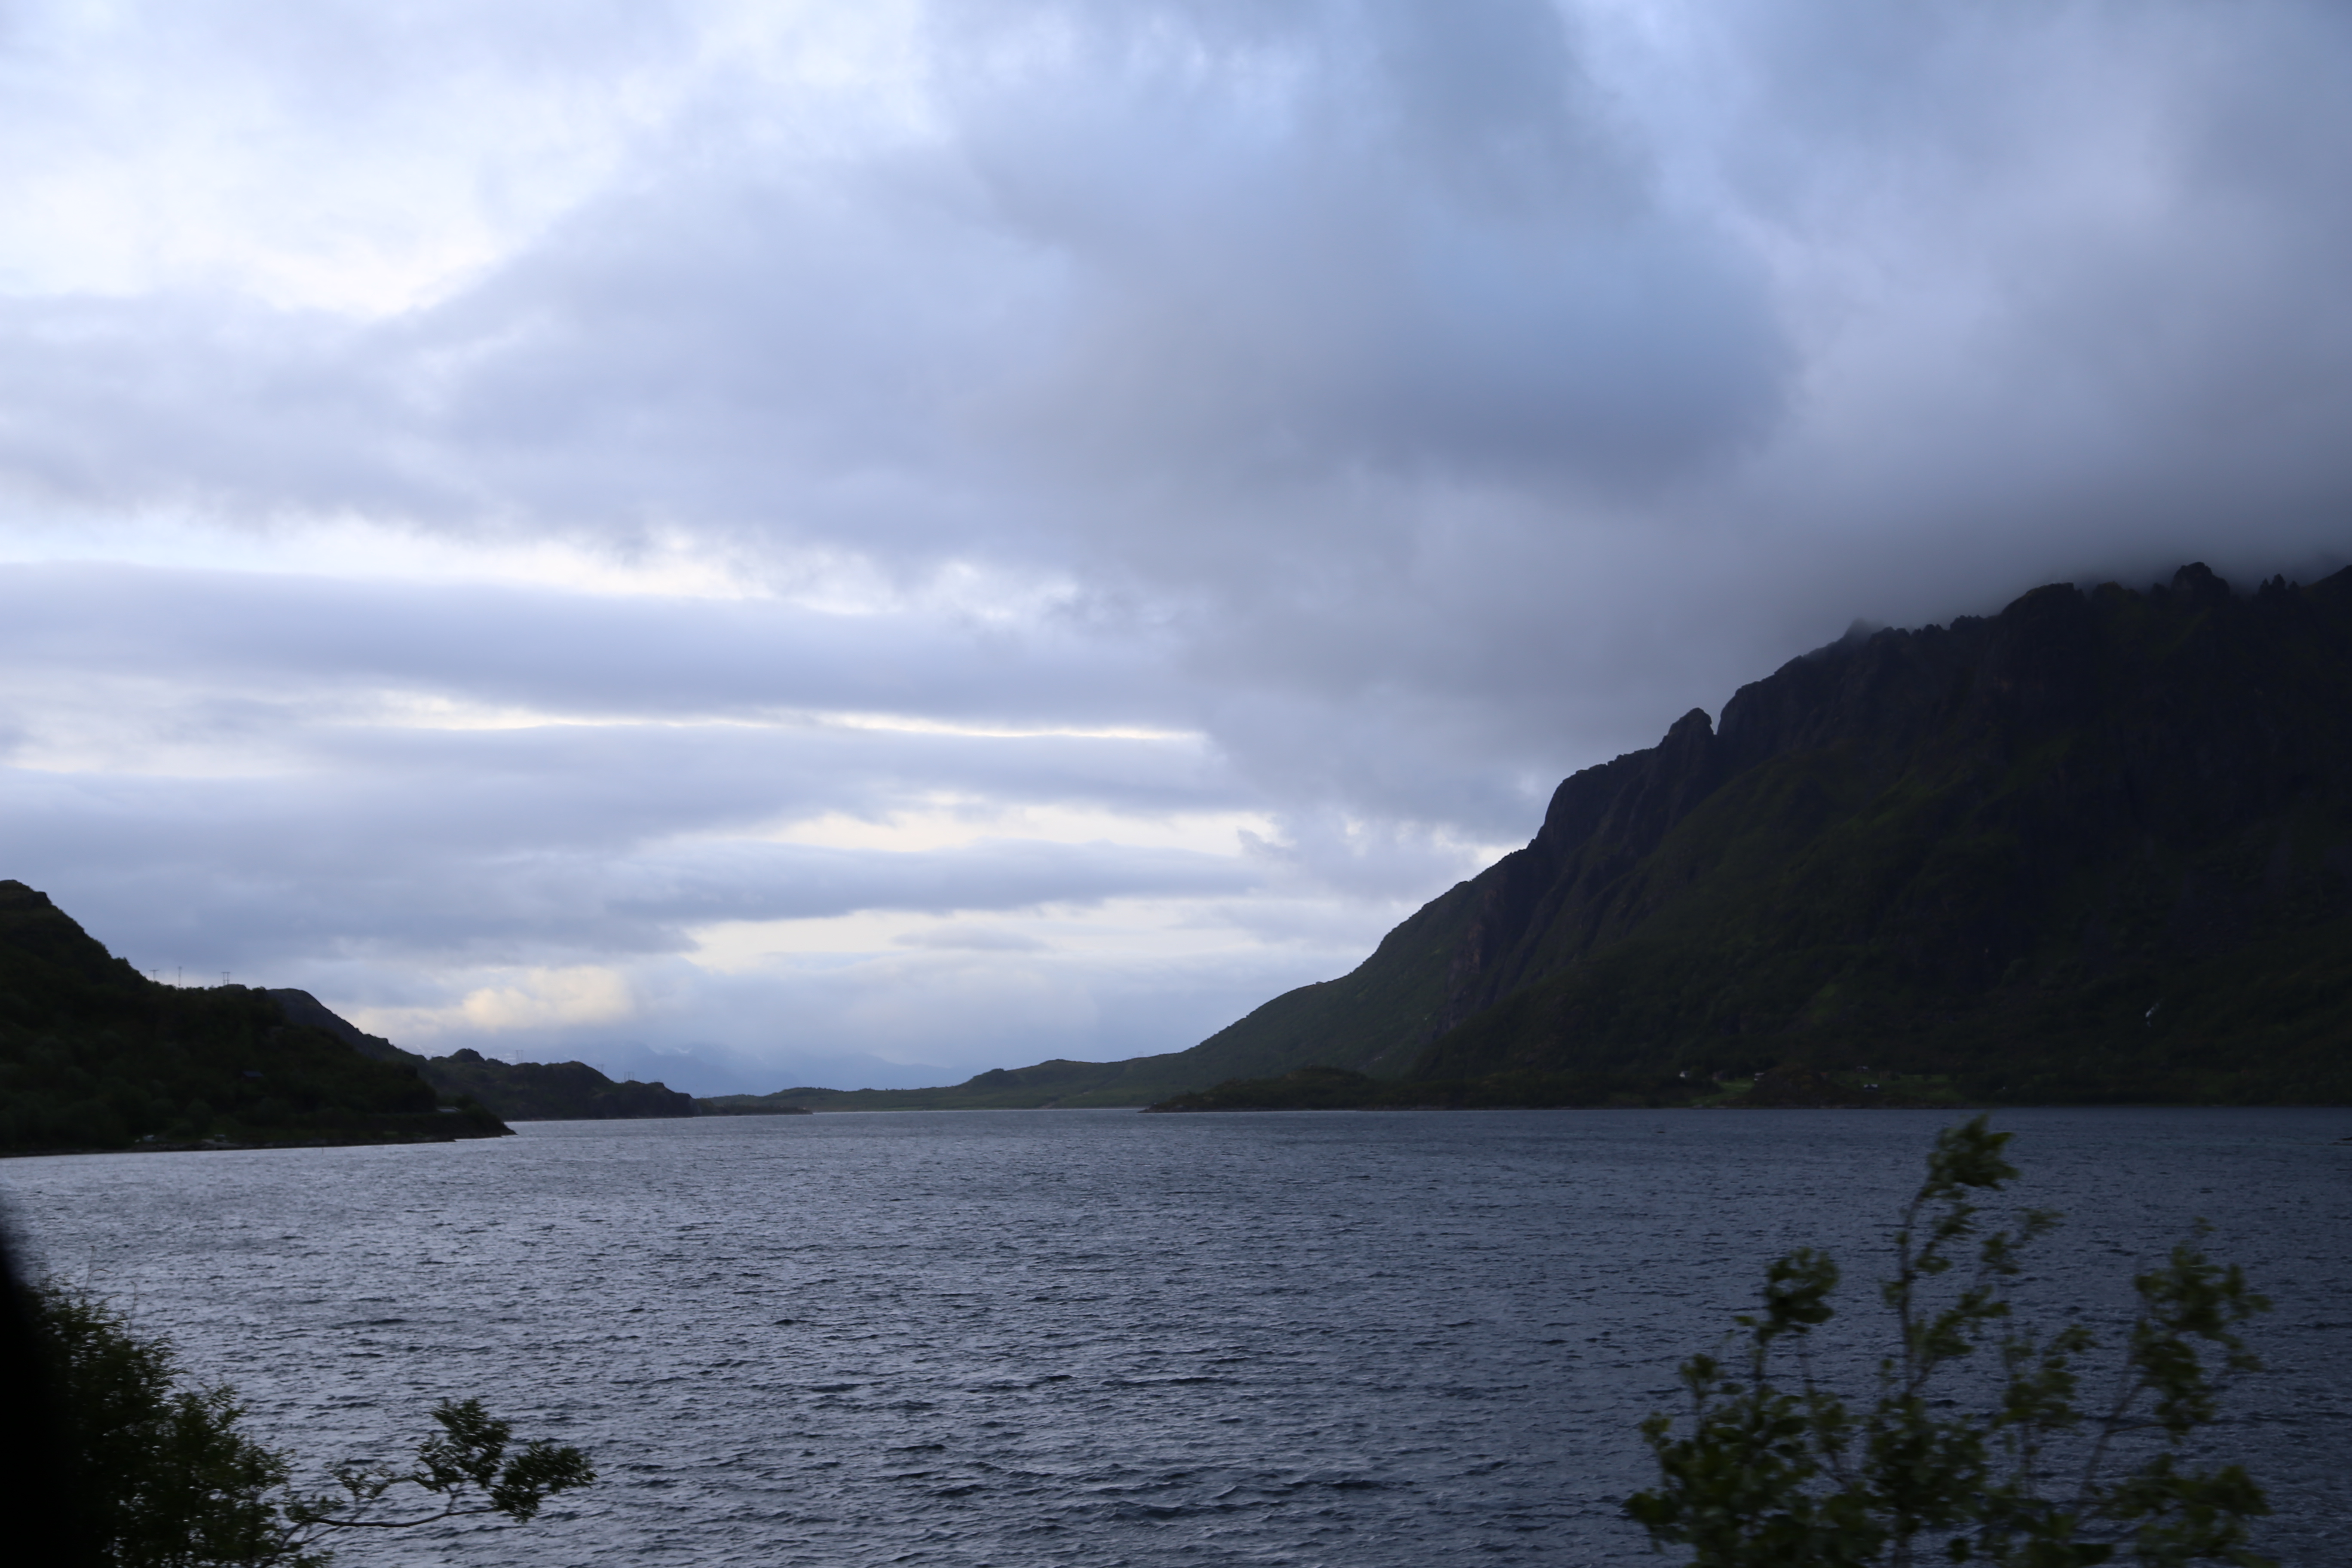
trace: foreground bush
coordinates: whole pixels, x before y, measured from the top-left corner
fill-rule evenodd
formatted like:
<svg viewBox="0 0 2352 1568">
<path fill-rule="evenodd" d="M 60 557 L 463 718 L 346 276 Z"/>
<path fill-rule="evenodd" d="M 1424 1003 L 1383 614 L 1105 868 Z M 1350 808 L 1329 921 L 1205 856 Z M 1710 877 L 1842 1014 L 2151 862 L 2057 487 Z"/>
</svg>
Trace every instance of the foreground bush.
<svg viewBox="0 0 2352 1568">
<path fill-rule="evenodd" d="M 2246 1548 L 2248 1520 L 2269 1511 L 2263 1492 L 2239 1466 L 2198 1467 L 2194 1439 L 2216 1420 L 2227 1384 L 2257 1366 L 2234 1328 L 2269 1303 L 2249 1289 L 2239 1268 L 2211 1264 L 2193 1244 L 2175 1247 L 2166 1264 L 2135 1279 L 2140 1309 L 2100 1390 L 2085 1394 L 2082 1361 L 2104 1347 L 2079 1323 L 2044 1337 L 2014 1325 L 2009 1294 L 2023 1248 L 2056 1225 L 2054 1213 L 2026 1209 L 2012 1228 L 1984 1232 L 1972 1195 L 1998 1191 L 2018 1173 L 2001 1156 L 2010 1135 L 1989 1131 L 1982 1117 L 1941 1133 L 1894 1237 L 1895 1273 L 1879 1287 L 1895 1340 L 1866 1401 L 1851 1401 L 1822 1382 L 1812 1333 L 1830 1320 L 1840 1271 L 1826 1254 L 1801 1248 L 1769 1267 L 1759 1312 L 1737 1318 L 1747 1342 L 1730 1364 L 1699 1354 L 1680 1368 L 1691 1402 L 1685 1425 L 1654 1415 L 1642 1427 L 1659 1466 L 1660 1484 L 1626 1505 L 1656 1544 L 1690 1547 L 1695 1568 L 1832 1568 L 1940 1563 L 2082 1568 L 2126 1554 L 2142 1564 L 2263 1563 Z"/>
<path fill-rule="evenodd" d="M 29 1291 L 31 1333 L 58 1415 L 68 1496 L 61 1500 L 60 1518 L 89 1556 L 112 1568 L 192 1568 L 213 1564 L 265 1564 L 315 1568 L 332 1560 L 326 1542 L 343 1531 L 404 1529 L 464 1516 L 495 1514 L 520 1521 L 534 1518 L 550 1496 L 591 1484 L 595 1474 L 581 1450 L 537 1440 L 513 1449 L 509 1425 L 488 1416 L 478 1401 L 443 1402 L 432 1413 L 439 1430 L 416 1447 L 415 1466 L 398 1469 L 348 1463 L 329 1470 L 329 1490 L 297 1491 L 291 1456 L 259 1444 L 242 1429 L 245 1412 L 231 1387 L 189 1381 L 167 1339 L 139 1333 L 121 1311 L 88 1292 L 45 1285 Z"/>
</svg>

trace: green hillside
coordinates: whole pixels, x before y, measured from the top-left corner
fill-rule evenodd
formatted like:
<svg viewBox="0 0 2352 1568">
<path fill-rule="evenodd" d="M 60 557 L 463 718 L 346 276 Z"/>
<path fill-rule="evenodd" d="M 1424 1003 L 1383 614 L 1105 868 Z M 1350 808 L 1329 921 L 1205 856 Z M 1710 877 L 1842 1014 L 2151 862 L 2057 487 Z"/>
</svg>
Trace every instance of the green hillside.
<svg viewBox="0 0 2352 1568">
<path fill-rule="evenodd" d="M 289 1022 L 278 1003 L 265 992 L 236 985 L 197 989 L 157 985 L 110 953 L 40 892 L 9 879 L 0 882 L 0 1152 L 182 1146 L 427 1141 L 499 1135 L 508 1131 L 495 1117 L 470 1102 L 444 1105 L 433 1088 L 405 1066 L 369 1058 L 327 1032 Z"/>
<path fill-rule="evenodd" d="M 1535 841 L 1423 909 L 1350 977 L 1289 996 L 1234 1027 L 1244 1049 L 1374 1072 L 1418 1087 L 1379 1090 L 1381 1101 L 1520 1103 L 1686 1100 L 1769 1066 L 1901 1074 L 1990 1101 L 2352 1102 L 2352 571 L 2305 587 L 2274 580 L 2244 597 L 2194 565 L 2148 591 L 2043 587 L 1991 617 L 1848 638 L 1739 691 L 1715 727 L 1695 711 L 1660 742 L 1564 782 Z M 1272 1083 L 1220 1089 L 1223 1102 L 1297 1095 Z M 1419 1030 L 1409 1064 L 1394 1070 L 1400 1026 Z M 1385 997 L 1409 997 L 1409 1016 L 1376 1016 Z"/>
<path fill-rule="evenodd" d="M 1992 616 L 1843 638 L 1739 690 L 1716 722 L 1694 710 L 1653 747 L 1580 772 L 1559 785 L 1534 840 L 1401 923 L 1349 975 L 1281 994 L 1191 1050 L 1116 1063 L 1047 1062 L 919 1091 L 797 1089 L 703 1102 L 706 1110 L 992 1108 L 1144 1104 L 1218 1087 L 1218 1103 L 1661 1103 L 1717 1099 L 1771 1067 L 1772 1102 L 2352 1102 L 2352 571 L 2305 586 L 2274 579 L 2245 595 L 2195 564 L 2151 588 L 2044 586 Z"/>
</svg>

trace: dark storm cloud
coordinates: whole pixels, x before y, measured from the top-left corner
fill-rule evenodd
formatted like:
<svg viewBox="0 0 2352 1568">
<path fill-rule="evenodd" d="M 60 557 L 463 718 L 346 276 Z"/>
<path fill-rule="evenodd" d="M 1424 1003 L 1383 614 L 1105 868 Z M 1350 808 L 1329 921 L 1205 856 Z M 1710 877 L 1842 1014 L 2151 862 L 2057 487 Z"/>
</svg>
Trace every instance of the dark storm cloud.
<svg viewBox="0 0 2352 1568">
<path fill-rule="evenodd" d="M 1027 18 L 1051 43 L 963 87 L 961 148 L 1003 223 L 1063 259 L 1072 280 L 1035 357 L 995 416 L 1048 466 L 1097 474 L 1294 482 L 1350 468 L 1645 479 L 1705 459 L 1769 419 L 1785 360 L 1759 269 L 1703 223 L 1660 207 L 1579 68 L 1571 28 L 1548 5 L 1480 0 L 1442 10 L 1411 5 L 1051 7 Z"/>
<path fill-rule="evenodd" d="M 2115 570 L 2247 533 L 2249 556 L 2313 552 L 2338 526 L 2347 374 L 2347 197 L 2326 175 L 2347 126 L 2325 63 L 2347 58 L 2343 23 L 2318 7 L 2247 6 L 2225 25 L 2193 8 L 1989 13 L 1931 5 L 1886 18 L 1839 5 L 1680 14 L 1682 59 L 1611 17 L 1496 5 L 955 8 L 931 33 L 941 134 L 810 164 L 764 152 L 751 102 L 714 98 L 626 179 L 445 305 L 369 327 L 194 299 L 15 302 L 10 313 L 8 470 L 32 494 L 273 516 L 351 510 L 453 529 L 632 534 L 672 524 L 714 538 L 852 551 L 913 582 L 945 559 L 1074 571 L 1110 632 L 1171 624 L 1221 679 L 1241 665 L 1327 700 L 1340 649 L 1353 680 L 1477 701 L 1495 678 L 1589 658 L 1573 621 L 1643 638 L 1608 576 L 1673 577 L 1694 608 L 1632 618 L 1709 622 L 1711 686 L 1868 612 L 1944 615 L 2042 577 Z M 1493 578 L 1551 584 L 1549 605 L 1489 612 Z M 1446 557 L 1465 551 L 1493 568 L 1471 582 Z"/>
<path fill-rule="evenodd" d="M 217 500 L 234 512 L 352 508 L 454 524 L 753 524 L 791 536 L 856 528 L 861 546 L 1014 550 L 1025 528 L 1081 521 L 973 485 L 1308 480 L 1352 468 L 1645 477 L 1700 462 L 1769 422 L 1787 359 L 1759 267 L 1702 220 L 1661 207 L 1576 65 L 1570 31 L 1546 5 L 1478 0 L 1434 15 L 1416 6 L 1025 8 L 953 16 L 937 40 L 952 139 L 823 171 L 777 172 L 755 157 L 692 160 L 591 203 L 492 277 L 434 310 L 367 329 L 201 299 L 26 303 L 3 320 L 17 422 L 5 451 L 15 479 L 49 496 Z M 1089 498 L 1082 526 L 1117 522 Z"/>
</svg>

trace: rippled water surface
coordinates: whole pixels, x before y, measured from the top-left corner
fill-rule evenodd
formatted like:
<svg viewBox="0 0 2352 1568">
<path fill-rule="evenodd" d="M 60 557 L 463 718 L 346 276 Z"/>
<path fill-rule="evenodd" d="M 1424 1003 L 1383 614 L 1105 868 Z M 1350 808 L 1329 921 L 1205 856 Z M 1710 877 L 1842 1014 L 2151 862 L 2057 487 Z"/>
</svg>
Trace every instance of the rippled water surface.
<svg viewBox="0 0 2352 1568">
<path fill-rule="evenodd" d="M 102 1156 L 7 1162 L 0 1189 L 37 1258 L 121 1299 L 248 1398 L 258 1433 L 320 1460 L 405 1446 L 437 1397 L 478 1394 L 520 1429 L 589 1447 L 605 1479 L 530 1529 L 370 1540 L 344 1563 L 881 1564 L 1596 1563 L 1651 1560 L 1618 1502 L 1649 1479 L 1635 1423 L 1670 1399 L 1674 1363 L 1711 1342 L 1775 1253 L 1800 1243 L 1834 1248 L 1858 1288 L 1940 1117 L 1918 1113 L 1544 1112 L 1157 1116 L 1047 1110 L 526 1125 L 513 1140 L 420 1148 Z M 2227 1436 L 2281 1509 L 2267 1547 L 2296 1565 L 2352 1563 L 2352 1112 L 2110 1110 L 2010 1112 L 2026 1197 L 2069 1212 L 2031 1288 L 2100 1313 L 2200 1214 L 2279 1304 L 2257 1336 L 2273 1366 Z"/>
</svg>

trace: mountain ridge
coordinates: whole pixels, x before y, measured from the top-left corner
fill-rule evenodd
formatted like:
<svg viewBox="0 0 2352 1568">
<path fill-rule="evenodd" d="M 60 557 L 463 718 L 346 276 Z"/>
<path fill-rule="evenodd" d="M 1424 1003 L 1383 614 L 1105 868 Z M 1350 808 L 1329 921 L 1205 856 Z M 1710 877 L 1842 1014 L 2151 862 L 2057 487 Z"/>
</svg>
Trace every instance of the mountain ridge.
<svg viewBox="0 0 2352 1568">
<path fill-rule="evenodd" d="M 1179 1095 L 1318 1068 L 1365 1075 L 1381 1103 L 1685 1103 L 1775 1066 L 1780 1086 L 1867 1062 L 1979 1100 L 2352 1099 L 2352 569 L 2307 585 L 2273 578 L 2242 595 L 2200 563 L 2143 590 L 2057 584 L 2031 590 L 1997 614 L 1906 630 L 1857 628 L 1735 691 L 1717 721 L 1693 709 L 1654 745 L 1577 772 L 1559 784 L 1531 840 L 1394 927 L 1355 971 L 1275 997 L 1190 1050 L 1109 1064 L 1058 1062 L 981 1075 L 954 1089 L 727 1098 L 879 1109 L 954 1104 L 1135 1104 L 1156 1083 Z M 1339 1079 L 1316 1079 L 1315 1097 L 1340 1096 Z"/>
<path fill-rule="evenodd" d="M 1380 952 L 1348 980 L 1434 993 L 1408 1080 L 1456 1085 L 1507 1076 L 1615 1073 L 1653 1086 L 1786 1064 L 1812 1069 L 1857 1058 L 1968 1082 L 1975 1099 L 2352 1100 L 2352 571 L 2305 587 L 2273 579 L 2242 597 L 2200 564 L 2147 590 L 2043 586 L 1992 616 L 1841 639 L 1738 690 L 1716 726 L 1694 710 L 1656 746 L 1576 773 L 1559 786 L 1536 838 L 1412 917 L 1444 931 L 1423 952 Z M 1361 1036 L 1327 1016 L 1321 1043 L 1343 1059 Z"/>
</svg>

